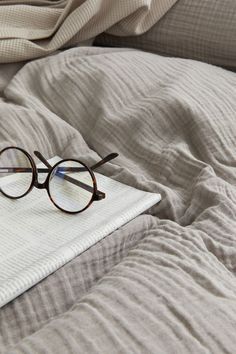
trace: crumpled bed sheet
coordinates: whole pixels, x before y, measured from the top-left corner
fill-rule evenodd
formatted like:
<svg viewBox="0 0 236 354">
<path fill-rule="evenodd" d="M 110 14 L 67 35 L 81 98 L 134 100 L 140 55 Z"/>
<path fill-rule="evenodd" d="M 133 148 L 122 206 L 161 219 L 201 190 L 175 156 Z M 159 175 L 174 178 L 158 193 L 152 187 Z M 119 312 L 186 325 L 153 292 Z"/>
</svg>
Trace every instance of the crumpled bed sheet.
<svg viewBox="0 0 236 354">
<path fill-rule="evenodd" d="M 236 153 L 235 149 L 236 127 L 236 74 L 207 64 L 181 59 L 169 58 L 134 50 L 78 47 L 18 66 L 2 66 L 1 96 L 0 107 L 0 149 L 9 145 L 18 145 L 32 153 L 35 148 L 49 157 L 56 155 L 78 158 L 91 164 L 110 152 L 118 151 L 119 157 L 102 168 L 100 172 L 140 189 L 162 193 L 162 202 L 111 235 L 0 310 L 0 353 L 15 354 L 36 353 L 191 353 L 234 353 L 236 345 L 236 282 L 235 278 L 236 256 Z"/>
</svg>

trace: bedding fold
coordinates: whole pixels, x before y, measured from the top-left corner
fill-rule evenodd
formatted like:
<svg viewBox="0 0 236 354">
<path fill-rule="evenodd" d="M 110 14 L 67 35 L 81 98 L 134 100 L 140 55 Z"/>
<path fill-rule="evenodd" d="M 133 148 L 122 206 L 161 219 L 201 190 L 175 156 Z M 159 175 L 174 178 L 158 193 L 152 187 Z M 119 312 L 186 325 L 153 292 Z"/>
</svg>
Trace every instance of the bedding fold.
<svg viewBox="0 0 236 354">
<path fill-rule="evenodd" d="M 29 0 L 21 1 L 5 0 L 1 2 L 0 11 L 0 63 L 14 62 L 27 60 L 47 55 L 61 48 L 90 41 L 96 36 L 101 33 L 108 30 L 110 33 L 120 35 L 135 35 L 140 34 L 146 31 L 164 15 L 177 0 L 135 0 L 131 1 L 121 0 L 117 1 L 103 0 L 69 0 L 65 1 L 61 0 L 55 1 L 51 0 Z"/>
</svg>

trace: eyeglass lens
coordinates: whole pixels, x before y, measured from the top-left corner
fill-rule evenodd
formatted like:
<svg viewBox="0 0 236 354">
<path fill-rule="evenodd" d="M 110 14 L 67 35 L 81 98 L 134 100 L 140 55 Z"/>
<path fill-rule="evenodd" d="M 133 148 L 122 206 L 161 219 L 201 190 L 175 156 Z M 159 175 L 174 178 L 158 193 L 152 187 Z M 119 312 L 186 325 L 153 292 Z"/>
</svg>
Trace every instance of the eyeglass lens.
<svg viewBox="0 0 236 354">
<path fill-rule="evenodd" d="M 8 196 L 14 198 L 19 198 L 23 196 L 27 193 L 31 186 L 33 179 L 33 169 L 30 161 L 26 154 L 22 151 L 15 148 L 10 148 L 3 151 L 0 155 L 0 190 Z M 8 177 L 7 179 L 4 177 Z"/>
<path fill-rule="evenodd" d="M 84 210 L 88 206 L 91 201 L 93 197 L 94 189 L 94 184 L 92 176 L 89 170 L 83 165 L 76 161 L 65 161 L 55 167 L 52 171 L 50 175 L 49 188 L 49 192 L 52 199 L 55 204 L 60 208 L 67 211 L 72 212 L 78 212 Z"/>
</svg>

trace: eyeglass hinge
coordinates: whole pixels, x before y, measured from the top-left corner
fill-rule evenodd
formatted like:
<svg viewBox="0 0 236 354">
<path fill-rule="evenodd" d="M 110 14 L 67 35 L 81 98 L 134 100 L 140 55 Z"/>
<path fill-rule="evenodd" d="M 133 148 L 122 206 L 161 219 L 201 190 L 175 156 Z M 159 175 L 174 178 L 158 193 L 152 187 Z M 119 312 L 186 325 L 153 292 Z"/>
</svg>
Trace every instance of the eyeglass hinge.
<svg viewBox="0 0 236 354">
<path fill-rule="evenodd" d="M 98 191 L 97 192 L 95 196 L 94 200 L 98 200 L 96 201 L 100 200 L 105 199 L 106 196 L 105 193 Z"/>
</svg>

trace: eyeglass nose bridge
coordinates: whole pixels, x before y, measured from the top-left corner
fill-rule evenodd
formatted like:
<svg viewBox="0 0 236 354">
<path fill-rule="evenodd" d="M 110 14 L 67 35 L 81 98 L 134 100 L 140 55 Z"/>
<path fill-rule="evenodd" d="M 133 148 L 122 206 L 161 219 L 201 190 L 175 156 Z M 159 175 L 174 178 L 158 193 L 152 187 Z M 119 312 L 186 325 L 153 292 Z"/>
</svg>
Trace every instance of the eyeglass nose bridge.
<svg viewBox="0 0 236 354">
<path fill-rule="evenodd" d="M 43 182 L 45 183 L 40 183 L 37 181 L 35 181 L 34 186 L 35 188 L 40 189 L 47 189 L 47 181 Z"/>
</svg>

